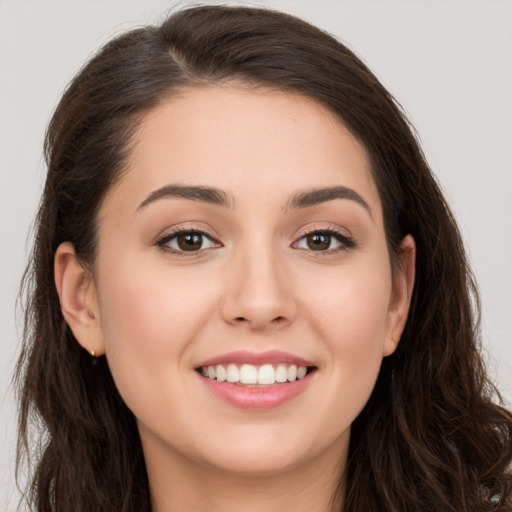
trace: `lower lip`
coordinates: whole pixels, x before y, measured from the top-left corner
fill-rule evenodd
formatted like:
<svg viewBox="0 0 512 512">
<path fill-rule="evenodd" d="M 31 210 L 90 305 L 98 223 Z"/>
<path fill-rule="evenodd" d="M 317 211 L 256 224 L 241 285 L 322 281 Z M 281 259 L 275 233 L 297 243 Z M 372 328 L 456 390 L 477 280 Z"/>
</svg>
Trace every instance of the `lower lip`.
<svg viewBox="0 0 512 512">
<path fill-rule="evenodd" d="M 221 382 L 198 375 L 203 382 L 212 393 L 226 402 L 238 408 L 257 410 L 276 408 L 291 400 L 304 391 L 313 379 L 314 371 L 301 379 L 293 382 L 284 383 L 266 387 L 247 386 L 225 382 Z"/>
</svg>

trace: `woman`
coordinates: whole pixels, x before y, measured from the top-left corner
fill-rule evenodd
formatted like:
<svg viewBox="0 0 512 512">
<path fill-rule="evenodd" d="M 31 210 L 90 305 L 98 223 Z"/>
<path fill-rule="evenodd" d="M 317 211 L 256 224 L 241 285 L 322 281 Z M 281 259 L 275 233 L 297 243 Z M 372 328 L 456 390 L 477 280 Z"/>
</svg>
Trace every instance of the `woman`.
<svg viewBox="0 0 512 512">
<path fill-rule="evenodd" d="M 247 8 L 201 7 L 178 12 L 160 26 L 134 30 L 110 42 L 72 81 L 53 117 L 46 138 L 48 177 L 38 219 L 36 243 L 26 283 L 32 283 L 24 350 L 19 365 L 21 392 L 20 448 L 28 448 L 32 414 L 42 423 L 41 442 L 30 498 L 38 511 L 306 510 L 333 511 L 511 510 L 512 416 L 492 401 L 495 390 L 486 376 L 478 350 L 477 296 L 457 227 L 407 123 L 387 91 L 351 51 L 318 29 L 285 14 Z"/>
</svg>

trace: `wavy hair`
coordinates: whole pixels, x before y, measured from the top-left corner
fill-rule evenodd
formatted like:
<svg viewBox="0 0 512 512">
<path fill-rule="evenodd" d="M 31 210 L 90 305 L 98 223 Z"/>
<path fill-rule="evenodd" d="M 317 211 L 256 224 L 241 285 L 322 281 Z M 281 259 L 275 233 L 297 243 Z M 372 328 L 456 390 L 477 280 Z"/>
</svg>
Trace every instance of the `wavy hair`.
<svg viewBox="0 0 512 512">
<path fill-rule="evenodd" d="M 384 359 L 372 396 L 352 426 L 344 492 L 344 512 L 369 511 L 412 512 L 511 511 L 512 414 L 495 402 L 500 396 L 486 375 L 479 349 L 479 299 L 458 228 L 406 118 L 398 104 L 366 66 L 349 49 L 328 34 L 290 15 L 270 10 L 244 7 L 204 6 L 177 11 L 160 25 L 135 29 L 109 42 L 89 61 L 70 83 L 52 118 L 46 134 L 45 151 L 48 173 L 35 227 L 35 240 L 23 287 L 26 304 L 24 340 L 16 376 L 19 393 L 18 469 L 28 454 L 33 469 L 25 500 L 37 512 L 142 512 L 150 510 L 148 480 L 135 419 L 119 395 L 104 357 L 93 364 L 63 319 L 54 283 L 53 261 L 58 245 L 70 240 L 85 266 L 95 259 L 97 210 L 110 186 L 123 174 L 133 132 L 147 112 L 182 89 L 229 82 L 245 87 L 269 87 L 309 97 L 329 108 L 366 148 L 383 207 L 386 234 L 391 258 L 395 260 L 401 239 L 411 233 L 417 244 L 416 280 L 409 317 L 397 352 Z"/>
</svg>

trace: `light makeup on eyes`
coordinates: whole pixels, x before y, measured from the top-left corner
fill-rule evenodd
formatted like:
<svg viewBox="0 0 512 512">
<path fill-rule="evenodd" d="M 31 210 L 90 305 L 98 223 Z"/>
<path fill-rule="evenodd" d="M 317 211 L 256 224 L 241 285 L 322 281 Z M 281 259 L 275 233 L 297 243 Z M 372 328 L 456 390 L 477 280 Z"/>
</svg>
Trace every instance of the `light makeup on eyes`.
<svg viewBox="0 0 512 512">
<path fill-rule="evenodd" d="M 201 230 L 190 228 L 183 228 L 167 234 L 160 238 L 155 244 L 164 251 L 182 255 L 194 255 L 206 250 L 223 247 L 222 243 L 215 239 L 207 233 Z M 354 239 L 348 236 L 342 234 L 336 230 L 331 228 L 323 228 L 310 231 L 302 236 L 290 246 L 296 249 L 327 254 L 348 250 L 356 246 Z"/>
<path fill-rule="evenodd" d="M 165 235 L 157 241 L 156 245 L 165 251 L 181 254 L 193 253 L 217 247 L 222 247 L 222 244 L 206 233 L 200 230 L 186 228 L 184 229 L 180 229 Z"/>
<path fill-rule="evenodd" d="M 335 253 L 343 250 L 347 250 L 356 246 L 354 239 L 348 236 L 342 234 L 338 231 L 332 228 L 321 228 L 319 229 L 312 229 L 298 239 L 292 246 L 293 248 L 325 253 Z"/>
</svg>

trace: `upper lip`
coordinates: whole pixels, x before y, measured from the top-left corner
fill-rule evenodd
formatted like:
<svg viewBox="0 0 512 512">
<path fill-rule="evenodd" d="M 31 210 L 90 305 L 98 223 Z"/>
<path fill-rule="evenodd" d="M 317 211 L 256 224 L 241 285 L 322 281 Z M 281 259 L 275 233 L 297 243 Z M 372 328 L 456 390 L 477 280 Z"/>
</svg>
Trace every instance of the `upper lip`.
<svg viewBox="0 0 512 512">
<path fill-rule="evenodd" d="M 287 364 L 294 364 L 298 366 L 315 366 L 313 362 L 304 359 L 290 353 L 278 350 L 273 350 L 264 352 L 242 351 L 237 351 L 223 354 L 204 361 L 197 365 L 196 368 L 219 365 L 232 364 L 249 364 L 256 365 L 285 363 Z"/>
</svg>

